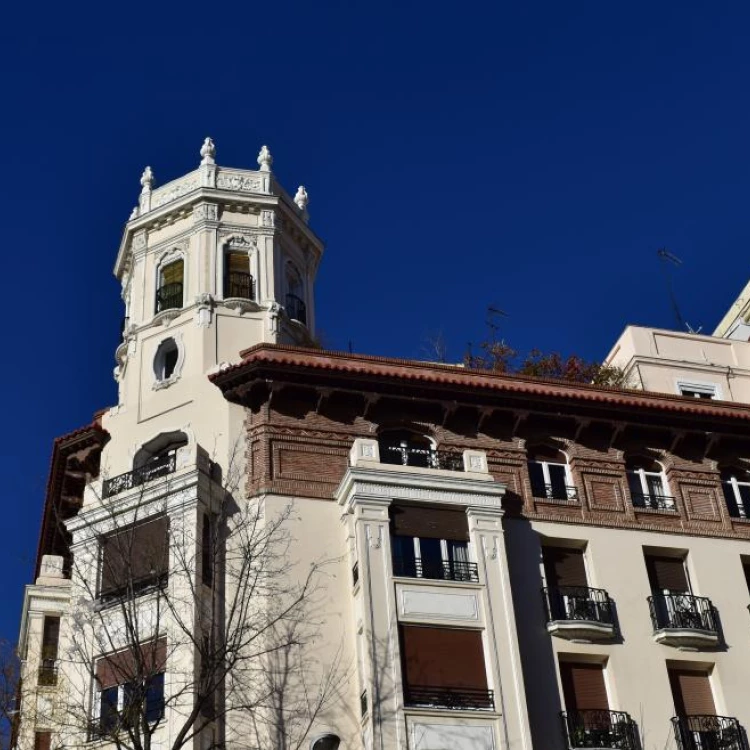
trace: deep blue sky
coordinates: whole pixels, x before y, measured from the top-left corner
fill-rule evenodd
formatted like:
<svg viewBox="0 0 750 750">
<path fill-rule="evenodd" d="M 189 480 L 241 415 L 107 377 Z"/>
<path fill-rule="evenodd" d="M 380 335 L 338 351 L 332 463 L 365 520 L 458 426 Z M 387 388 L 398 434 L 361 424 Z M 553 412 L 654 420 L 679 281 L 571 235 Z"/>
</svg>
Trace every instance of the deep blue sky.
<svg viewBox="0 0 750 750">
<path fill-rule="evenodd" d="M 3 108 L 0 120 L 4 351 L 0 390 L 5 400 L 0 449 L 5 524 L 0 553 L 0 635 L 15 639 L 23 584 L 29 580 L 53 437 L 87 423 L 95 410 L 115 402 L 112 366 L 122 308 L 111 271 L 123 224 L 136 201 L 141 170 L 149 163 L 162 183 L 196 167 L 202 138 L 214 137 L 220 164 L 253 168 L 260 144 L 269 143 L 279 178 L 292 192 L 301 181 L 310 191 L 311 224 L 328 245 L 317 288 L 319 323 L 329 346 L 385 355 L 420 356 L 425 337 L 442 330 L 454 359 L 484 335 L 485 308 L 491 303 L 509 312 L 500 332 L 513 344 L 603 357 L 627 322 L 669 327 L 674 324 L 654 251 L 663 244 L 685 262 L 674 277 L 685 319 L 710 331 L 749 277 L 750 183 L 750 5 L 737 3 L 578 3 L 306 2 L 82 5 L 17 3 L 4 10 L 0 41 Z"/>
</svg>

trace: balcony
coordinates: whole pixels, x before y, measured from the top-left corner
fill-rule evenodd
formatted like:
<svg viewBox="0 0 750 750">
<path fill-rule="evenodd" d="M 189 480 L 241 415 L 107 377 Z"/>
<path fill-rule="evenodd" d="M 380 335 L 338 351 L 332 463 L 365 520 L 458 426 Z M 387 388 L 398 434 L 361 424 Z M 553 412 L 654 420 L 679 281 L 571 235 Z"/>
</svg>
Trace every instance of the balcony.
<svg viewBox="0 0 750 750">
<path fill-rule="evenodd" d="M 398 576 L 436 580 L 471 582 L 478 582 L 478 568 L 476 563 L 459 561 L 435 560 L 427 560 L 420 558 L 410 558 L 394 557 L 393 562 L 393 576 Z"/>
<path fill-rule="evenodd" d="M 458 687 L 405 686 L 404 691 L 405 705 L 411 707 L 420 707 L 443 708 L 457 710 L 494 710 L 494 700 L 493 691 L 485 689 Z"/>
<path fill-rule="evenodd" d="M 307 324 L 306 305 L 304 301 L 295 294 L 286 294 L 286 312 L 290 319 L 295 320 L 306 326 Z"/>
<path fill-rule="evenodd" d="M 743 728 L 736 718 L 707 715 L 692 715 L 672 718 L 676 741 L 680 750 L 748 750 L 748 746 Z"/>
<path fill-rule="evenodd" d="M 165 284 L 158 289 L 156 293 L 156 313 L 171 309 L 180 309 L 183 305 L 183 284 L 179 282 Z"/>
<path fill-rule="evenodd" d="M 628 713 L 596 709 L 598 710 L 565 711 L 561 713 L 563 729 L 569 748 L 612 748 L 618 750 L 639 750 L 636 728 L 634 723 Z"/>
<path fill-rule="evenodd" d="M 464 471 L 463 455 L 457 452 L 441 451 L 431 448 L 411 445 L 406 441 L 392 442 L 380 441 L 379 445 L 381 462 L 387 464 L 408 466 L 455 471 Z"/>
<path fill-rule="evenodd" d="M 547 628 L 551 635 L 577 641 L 588 641 L 610 639 L 616 634 L 611 600 L 605 590 L 582 587 L 553 587 L 543 589 L 543 593 L 548 621 Z"/>
<path fill-rule="evenodd" d="M 104 481 L 102 491 L 103 499 L 141 485 L 149 481 L 166 476 L 175 472 L 176 468 L 176 453 L 172 451 L 161 456 L 157 456 L 141 467 Z"/>
<path fill-rule="evenodd" d="M 631 499 L 633 507 L 638 508 L 670 513 L 676 513 L 677 511 L 675 500 L 673 496 L 662 495 L 658 494 L 648 494 L 631 492 Z"/>
<path fill-rule="evenodd" d="M 579 499 L 577 487 L 569 485 L 562 485 L 544 484 L 532 483 L 532 496 L 536 499 L 577 503 Z"/>
<path fill-rule="evenodd" d="M 716 612 L 710 599 L 686 594 L 653 594 L 648 600 L 654 631 L 654 639 L 657 643 L 679 647 L 695 648 L 716 646 L 719 642 L 719 633 Z"/>
<path fill-rule="evenodd" d="M 224 294 L 225 298 L 237 298 L 253 300 L 255 298 L 254 289 L 254 281 L 251 273 L 239 272 L 230 272 L 226 274 L 224 281 Z"/>
</svg>

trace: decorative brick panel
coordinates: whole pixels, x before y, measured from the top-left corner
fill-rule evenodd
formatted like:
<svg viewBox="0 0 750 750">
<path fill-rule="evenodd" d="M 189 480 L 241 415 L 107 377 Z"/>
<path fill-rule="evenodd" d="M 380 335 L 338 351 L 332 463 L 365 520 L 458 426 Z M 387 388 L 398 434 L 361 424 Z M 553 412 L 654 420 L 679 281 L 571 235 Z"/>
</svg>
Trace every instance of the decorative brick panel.
<svg viewBox="0 0 750 750">
<path fill-rule="evenodd" d="M 623 506 L 619 489 L 619 478 L 615 476 L 592 475 L 584 472 L 582 476 L 585 492 L 590 508 L 597 510 L 622 511 Z"/>
</svg>

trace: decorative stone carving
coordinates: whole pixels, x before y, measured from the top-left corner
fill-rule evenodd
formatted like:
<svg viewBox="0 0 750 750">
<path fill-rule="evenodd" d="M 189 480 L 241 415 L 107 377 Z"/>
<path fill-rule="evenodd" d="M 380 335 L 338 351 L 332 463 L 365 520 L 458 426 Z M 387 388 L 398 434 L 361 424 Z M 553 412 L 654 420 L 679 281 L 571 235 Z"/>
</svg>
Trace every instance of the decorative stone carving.
<svg viewBox="0 0 750 750">
<path fill-rule="evenodd" d="M 215 145 L 210 137 L 206 137 L 200 150 L 200 154 L 202 158 L 201 164 L 214 164 L 216 151 Z"/>
<path fill-rule="evenodd" d="M 154 180 L 154 175 L 152 170 L 150 166 L 146 166 L 144 170 L 140 179 L 140 183 L 142 186 L 141 194 L 151 191 Z"/>
<path fill-rule="evenodd" d="M 130 215 L 128 221 L 131 221 L 139 217 L 139 206 L 135 206 L 132 210 Z"/>
<path fill-rule="evenodd" d="M 153 320 L 154 324 L 159 324 L 166 327 L 170 325 L 172 321 L 182 314 L 182 309 L 168 309 L 156 314 Z"/>
<path fill-rule="evenodd" d="M 197 311 L 197 323 L 199 327 L 209 327 L 211 323 L 213 309 L 215 302 L 211 294 L 207 293 L 202 293 L 195 298 L 195 301 L 198 306 Z"/>
<path fill-rule="evenodd" d="M 304 186 L 300 185 L 294 197 L 294 201 L 297 206 L 301 211 L 305 211 L 309 201 L 309 197 L 307 192 Z"/>
<path fill-rule="evenodd" d="M 260 167 L 260 171 L 269 172 L 271 171 L 271 166 L 273 162 L 273 158 L 267 146 L 263 145 L 259 153 L 257 160 Z"/>
<path fill-rule="evenodd" d="M 272 211 L 261 211 L 261 222 L 264 227 L 275 227 L 275 213 Z"/>
<path fill-rule="evenodd" d="M 220 189 L 224 189 L 243 192 L 262 192 L 262 179 L 245 174 L 219 171 L 216 178 L 216 187 Z"/>
<path fill-rule="evenodd" d="M 147 233 L 144 229 L 134 235 L 132 243 L 133 249 L 135 251 L 141 250 L 146 247 L 147 243 Z"/>
<path fill-rule="evenodd" d="M 230 234 L 221 236 L 220 241 L 222 244 L 227 245 L 231 248 L 241 248 L 246 249 L 257 248 L 257 238 L 251 235 Z"/>
<path fill-rule="evenodd" d="M 202 221 L 218 221 L 218 205 L 213 203 L 200 203 L 193 207 L 193 219 L 195 223 Z"/>
<path fill-rule="evenodd" d="M 196 189 L 200 186 L 199 180 L 195 175 L 189 179 L 181 180 L 165 186 L 154 192 L 151 203 L 151 208 L 156 208 L 171 202 Z"/>
</svg>

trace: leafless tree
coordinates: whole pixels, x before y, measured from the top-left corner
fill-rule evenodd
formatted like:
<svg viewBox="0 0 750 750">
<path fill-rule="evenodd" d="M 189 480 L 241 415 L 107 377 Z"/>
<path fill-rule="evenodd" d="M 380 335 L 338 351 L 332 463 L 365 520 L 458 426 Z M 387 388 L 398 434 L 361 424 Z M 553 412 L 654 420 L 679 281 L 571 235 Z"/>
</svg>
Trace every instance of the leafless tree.
<svg viewBox="0 0 750 750">
<path fill-rule="evenodd" d="M 17 726 L 17 711 L 18 699 L 21 688 L 19 662 L 15 650 L 9 642 L 0 639 L 0 750 L 7 750 L 14 745 Z"/>
<path fill-rule="evenodd" d="M 88 530 L 93 543 L 75 551 L 72 574 L 74 595 L 61 657 L 64 667 L 58 691 L 61 697 L 53 721 L 59 746 L 68 746 L 83 734 L 113 743 L 120 750 L 149 750 L 157 744 L 175 750 L 198 743 L 203 750 L 226 745 L 249 750 L 271 746 L 284 750 L 299 750 L 316 722 L 330 707 L 347 672 L 338 649 L 324 664 L 309 646 L 320 633 L 322 588 L 329 560 L 322 559 L 303 567 L 295 561 L 294 541 L 295 507 L 292 503 L 270 510 L 262 499 L 241 499 L 239 462 L 232 461 L 222 477 L 219 467 L 199 452 L 197 488 L 183 489 L 178 473 L 157 477 L 148 466 L 124 481 L 130 491 L 99 499 Z"/>
</svg>

